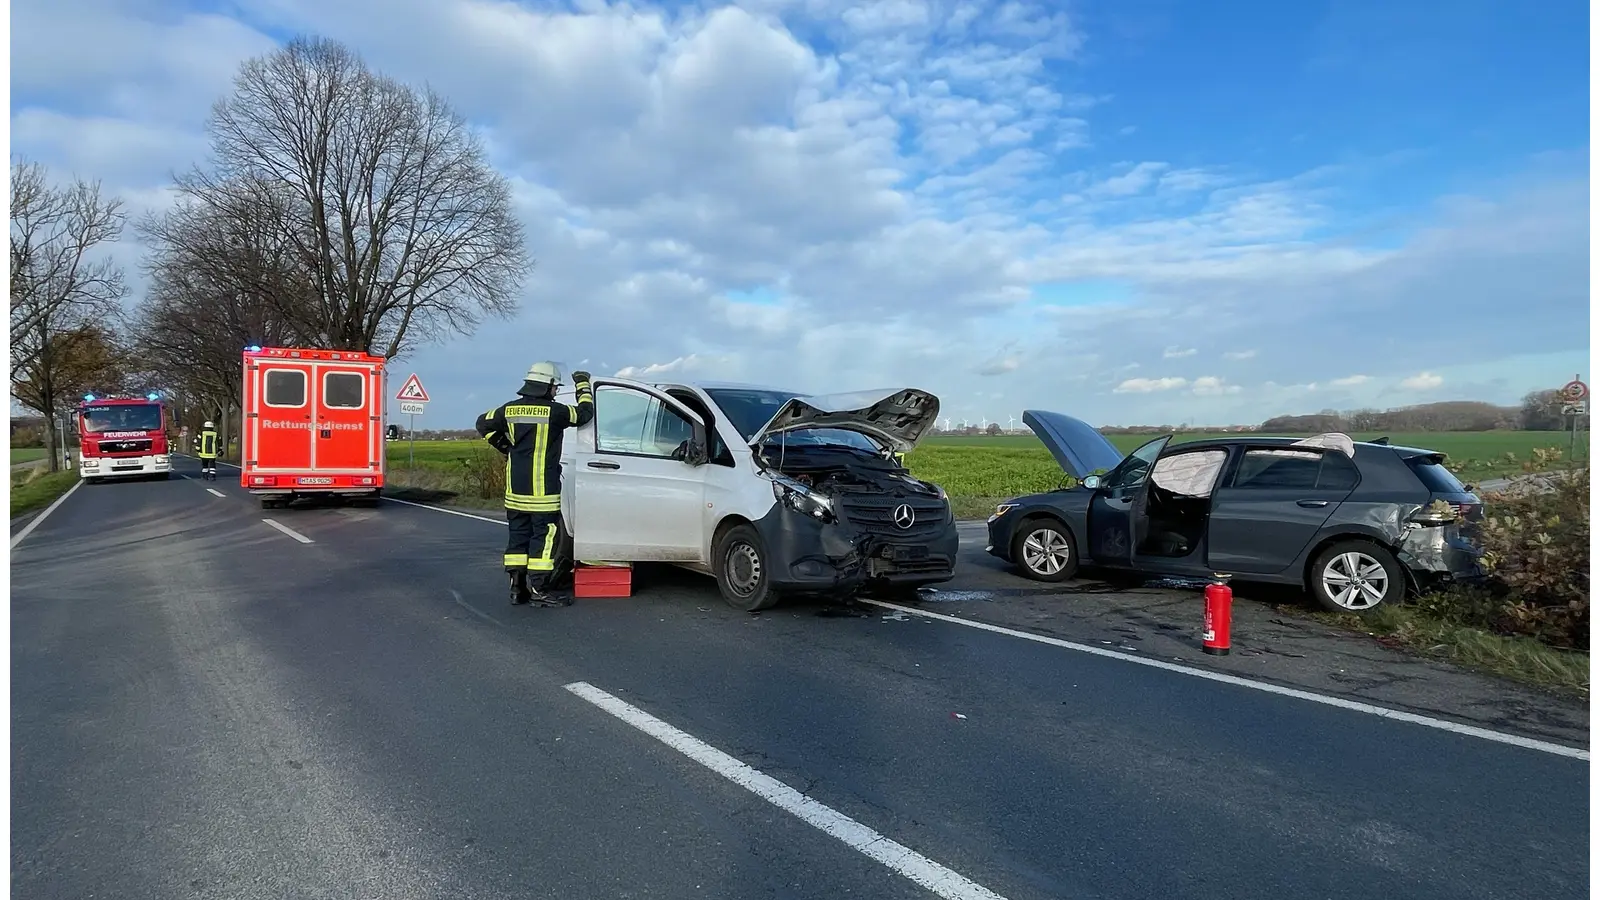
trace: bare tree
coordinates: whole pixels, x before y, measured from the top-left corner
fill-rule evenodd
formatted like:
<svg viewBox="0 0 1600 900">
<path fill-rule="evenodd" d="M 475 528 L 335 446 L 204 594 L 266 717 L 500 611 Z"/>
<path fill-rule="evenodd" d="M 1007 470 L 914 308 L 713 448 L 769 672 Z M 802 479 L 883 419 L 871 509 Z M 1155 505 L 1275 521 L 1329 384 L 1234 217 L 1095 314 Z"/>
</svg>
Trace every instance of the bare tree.
<svg viewBox="0 0 1600 900">
<path fill-rule="evenodd" d="M 75 179 L 68 185 L 52 185 L 45 167 L 34 163 L 14 162 L 11 169 L 11 385 L 17 398 L 44 416 L 47 440 L 55 447 L 57 418 L 70 376 L 65 370 L 80 363 L 77 340 L 67 337 L 113 315 L 126 290 L 121 269 L 99 252 L 120 238 L 125 219 L 120 199 L 103 197 L 99 183 Z M 57 470 L 61 461 L 52 453 L 50 467 Z"/>
<path fill-rule="evenodd" d="M 362 350 L 393 358 L 424 341 L 471 333 L 486 316 L 509 316 L 517 307 L 516 295 L 530 267 L 521 225 L 511 207 L 509 183 L 487 163 L 481 143 L 464 121 L 432 90 L 419 91 L 369 70 L 359 57 L 338 42 L 301 38 L 272 53 L 244 63 L 230 95 L 216 104 L 208 124 L 214 165 L 179 179 L 179 190 L 202 210 L 238 209 L 243 201 L 261 207 L 249 218 L 272 233 L 262 242 L 302 267 L 308 290 L 262 297 L 299 341 L 332 348 Z"/>
</svg>

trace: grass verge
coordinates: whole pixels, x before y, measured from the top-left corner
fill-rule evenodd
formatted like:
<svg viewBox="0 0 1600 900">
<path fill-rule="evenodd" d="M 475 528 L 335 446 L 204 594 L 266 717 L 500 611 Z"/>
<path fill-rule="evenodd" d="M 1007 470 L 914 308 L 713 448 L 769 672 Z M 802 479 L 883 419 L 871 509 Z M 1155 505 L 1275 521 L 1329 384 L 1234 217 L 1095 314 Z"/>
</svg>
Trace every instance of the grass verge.
<svg viewBox="0 0 1600 900">
<path fill-rule="evenodd" d="M 11 485 L 10 514 L 13 518 L 44 508 L 70 489 L 79 480 L 76 468 L 68 470 L 31 477 L 14 478 Z"/>
<path fill-rule="evenodd" d="M 1590 658 L 1586 652 L 1556 648 L 1533 638 L 1500 635 L 1475 627 L 1439 619 L 1411 606 L 1381 608 L 1366 618 L 1350 614 L 1306 613 L 1324 623 L 1368 634 L 1383 644 L 1583 699 L 1590 695 Z"/>
<path fill-rule="evenodd" d="M 47 456 L 47 451 L 42 448 L 12 448 L 10 460 L 12 465 L 43 459 Z"/>
</svg>

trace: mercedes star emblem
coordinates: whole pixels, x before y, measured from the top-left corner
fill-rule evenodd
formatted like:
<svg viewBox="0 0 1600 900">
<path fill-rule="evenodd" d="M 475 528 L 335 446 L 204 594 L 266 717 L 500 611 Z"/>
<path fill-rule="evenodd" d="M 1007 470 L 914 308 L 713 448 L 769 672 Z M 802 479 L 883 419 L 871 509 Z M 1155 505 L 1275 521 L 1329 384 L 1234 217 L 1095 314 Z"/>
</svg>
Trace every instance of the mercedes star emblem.
<svg viewBox="0 0 1600 900">
<path fill-rule="evenodd" d="M 901 529 L 908 529 L 914 524 L 915 518 L 914 510 L 908 504 L 901 504 L 894 509 L 892 514 L 894 523 Z"/>
</svg>

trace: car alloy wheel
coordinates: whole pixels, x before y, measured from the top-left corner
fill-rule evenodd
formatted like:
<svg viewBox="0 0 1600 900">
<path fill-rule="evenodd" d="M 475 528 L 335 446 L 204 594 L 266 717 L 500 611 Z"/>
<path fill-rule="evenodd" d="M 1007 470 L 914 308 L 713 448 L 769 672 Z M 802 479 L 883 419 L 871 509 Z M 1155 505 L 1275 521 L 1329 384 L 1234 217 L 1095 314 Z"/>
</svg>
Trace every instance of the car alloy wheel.
<svg viewBox="0 0 1600 900">
<path fill-rule="evenodd" d="M 1028 535 L 1023 542 L 1023 563 L 1032 571 L 1040 575 L 1053 576 L 1060 572 L 1071 562 L 1071 547 L 1065 536 L 1052 528 L 1041 528 Z"/>
<path fill-rule="evenodd" d="M 1064 581 L 1074 576 L 1079 567 L 1072 535 L 1062 523 L 1051 519 L 1041 518 L 1021 524 L 1011 546 L 1011 558 L 1027 576 L 1035 580 L 1050 582 Z"/>
<path fill-rule="evenodd" d="M 1391 585 L 1390 575 L 1384 563 L 1364 551 L 1349 550 L 1331 557 L 1324 565 L 1320 576 L 1324 593 L 1336 606 L 1355 612 L 1365 611 L 1382 603 L 1387 599 Z"/>
</svg>

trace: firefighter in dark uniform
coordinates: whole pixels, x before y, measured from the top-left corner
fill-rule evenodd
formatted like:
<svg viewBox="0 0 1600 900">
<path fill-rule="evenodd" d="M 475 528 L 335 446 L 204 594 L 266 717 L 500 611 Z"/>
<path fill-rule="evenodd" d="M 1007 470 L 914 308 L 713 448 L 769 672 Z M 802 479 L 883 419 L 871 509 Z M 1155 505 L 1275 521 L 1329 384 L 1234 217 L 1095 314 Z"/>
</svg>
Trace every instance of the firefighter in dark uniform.
<svg viewBox="0 0 1600 900">
<path fill-rule="evenodd" d="M 218 449 L 218 436 L 215 430 L 213 421 L 205 421 L 203 429 L 197 440 L 197 455 L 201 461 L 202 477 L 206 480 L 215 480 L 216 474 L 216 461 L 219 454 Z"/>
<path fill-rule="evenodd" d="M 556 402 L 555 395 L 561 379 L 554 363 L 538 362 L 529 368 L 517 398 L 478 417 L 475 430 L 494 448 L 507 456 L 505 499 L 509 538 L 503 561 L 509 577 L 512 604 L 566 605 L 572 601 L 552 599 L 545 588 L 553 570 L 560 525 L 561 469 L 563 431 L 589 423 L 594 417 L 593 393 L 588 372 L 573 372 L 576 405 Z"/>
</svg>

